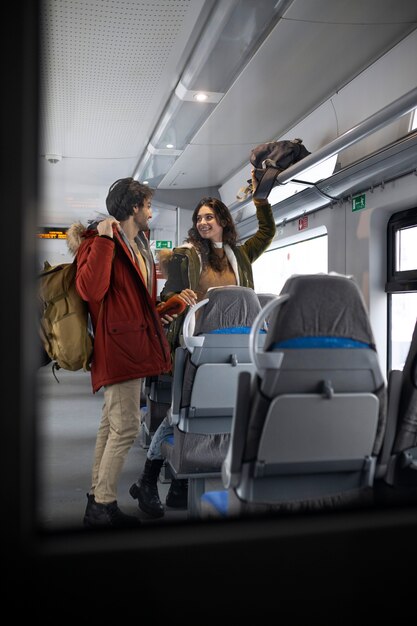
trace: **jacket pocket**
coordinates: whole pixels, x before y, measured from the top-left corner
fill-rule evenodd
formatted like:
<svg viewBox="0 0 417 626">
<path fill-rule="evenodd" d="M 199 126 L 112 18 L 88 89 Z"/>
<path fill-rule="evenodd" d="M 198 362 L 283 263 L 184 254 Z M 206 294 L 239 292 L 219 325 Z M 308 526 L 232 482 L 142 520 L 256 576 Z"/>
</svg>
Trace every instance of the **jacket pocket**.
<svg viewBox="0 0 417 626">
<path fill-rule="evenodd" d="M 109 334 L 114 335 L 122 334 L 126 333 L 142 331 L 147 328 L 147 324 L 138 320 L 123 320 L 125 321 L 108 322 L 108 329 Z"/>
<path fill-rule="evenodd" d="M 139 320 L 123 320 L 107 324 L 108 340 L 106 352 L 109 360 L 108 365 L 110 369 L 122 369 L 134 367 L 141 367 L 144 361 L 152 359 L 152 350 L 149 337 L 149 329 L 147 323 Z"/>
</svg>

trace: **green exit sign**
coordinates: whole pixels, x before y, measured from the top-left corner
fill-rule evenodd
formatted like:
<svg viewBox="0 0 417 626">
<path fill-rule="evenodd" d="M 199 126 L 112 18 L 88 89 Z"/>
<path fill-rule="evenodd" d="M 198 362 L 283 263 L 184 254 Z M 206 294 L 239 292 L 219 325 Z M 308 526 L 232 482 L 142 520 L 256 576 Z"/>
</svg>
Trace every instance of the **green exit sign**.
<svg viewBox="0 0 417 626">
<path fill-rule="evenodd" d="M 361 194 L 352 198 L 352 211 L 356 211 L 364 209 L 366 204 L 365 199 L 365 194 Z"/>
<path fill-rule="evenodd" d="M 161 249 L 166 248 L 171 249 L 172 247 L 172 241 L 166 240 L 168 241 L 160 240 L 156 240 L 155 245 L 156 245 L 156 249 Z"/>
</svg>

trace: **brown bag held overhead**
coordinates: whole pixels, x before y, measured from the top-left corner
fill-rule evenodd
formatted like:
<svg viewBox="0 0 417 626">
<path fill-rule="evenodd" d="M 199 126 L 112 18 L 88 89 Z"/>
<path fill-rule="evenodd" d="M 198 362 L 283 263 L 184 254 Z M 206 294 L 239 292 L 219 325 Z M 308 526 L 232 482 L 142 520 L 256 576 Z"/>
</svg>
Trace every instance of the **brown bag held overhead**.
<svg viewBox="0 0 417 626">
<path fill-rule="evenodd" d="M 251 150 L 250 161 L 255 170 L 255 177 L 258 183 L 252 198 L 267 198 L 272 189 L 275 185 L 277 176 L 283 171 L 296 162 L 311 154 L 302 143 L 302 139 L 297 138 L 292 141 L 286 140 L 263 143 Z M 242 190 L 244 197 L 252 193 L 252 181 L 248 180 L 248 186 Z M 242 199 L 242 195 L 238 195 L 238 199 Z"/>
</svg>

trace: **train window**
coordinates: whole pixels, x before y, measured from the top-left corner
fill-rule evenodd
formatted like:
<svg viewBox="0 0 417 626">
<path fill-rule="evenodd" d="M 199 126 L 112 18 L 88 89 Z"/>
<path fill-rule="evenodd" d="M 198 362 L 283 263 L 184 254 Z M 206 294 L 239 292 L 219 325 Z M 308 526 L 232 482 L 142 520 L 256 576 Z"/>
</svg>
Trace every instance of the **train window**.
<svg viewBox="0 0 417 626">
<path fill-rule="evenodd" d="M 394 214 L 389 220 L 387 234 L 388 242 L 388 261 L 386 290 L 388 297 L 388 369 L 398 369 L 402 370 L 409 346 L 416 321 L 417 311 L 417 258 L 415 252 L 417 245 L 417 209 L 412 209 Z"/>
<path fill-rule="evenodd" d="M 279 293 L 288 277 L 294 274 L 306 274 L 322 272 L 328 272 L 328 238 L 326 233 L 322 235 L 269 249 L 253 264 L 253 272 L 255 289 L 258 293 L 267 292 Z"/>
</svg>

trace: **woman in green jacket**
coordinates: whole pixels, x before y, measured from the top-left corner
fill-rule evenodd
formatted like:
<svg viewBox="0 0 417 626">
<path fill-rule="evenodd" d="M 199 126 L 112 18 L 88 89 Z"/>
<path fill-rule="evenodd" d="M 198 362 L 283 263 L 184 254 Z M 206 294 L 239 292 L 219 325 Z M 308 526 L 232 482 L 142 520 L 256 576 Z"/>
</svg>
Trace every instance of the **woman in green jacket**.
<svg viewBox="0 0 417 626">
<path fill-rule="evenodd" d="M 258 231 L 243 244 L 236 244 L 237 234 L 233 219 L 227 206 L 217 198 L 206 197 L 199 202 L 192 216 L 193 227 L 189 230 L 186 243 L 174 249 L 168 268 L 168 278 L 161 293 L 161 299 L 166 300 L 175 293 L 180 294 L 187 303 L 191 305 L 203 299 L 208 288 L 227 285 L 237 285 L 254 288 L 252 264 L 269 246 L 276 232 L 276 228 L 271 207 L 267 199 L 254 199 L 258 224 Z M 170 324 L 167 335 L 173 355 L 179 343 L 179 337 L 187 310 Z"/>
<path fill-rule="evenodd" d="M 203 299 L 209 288 L 228 285 L 236 285 L 254 288 L 252 264 L 269 246 L 275 234 L 276 228 L 271 207 L 267 199 L 253 199 L 255 205 L 258 224 L 258 231 L 243 244 L 237 244 L 237 231 L 228 207 L 219 198 L 205 197 L 198 204 L 193 213 L 192 224 L 186 242 L 173 250 L 173 254 L 168 266 L 168 277 L 161 293 L 161 299 L 166 300 L 176 293 L 182 297 L 189 306 Z M 164 515 L 164 508 L 160 501 L 157 486 L 157 479 L 163 463 L 161 444 L 174 431 L 166 416 L 152 438 L 147 454 L 147 458 L 142 476 L 130 487 L 130 494 L 138 500 L 140 509 L 152 517 L 160 517 Z M 172 480 L 166 499 L 167 506 L 179 507 L 186 505 L 187 491 L 187 480 Z M 180 335 L 186 311 L 172 321 L 167 331 L 167 338 L 171 348 L 172 358 L 180 341 Z M 253 188 L 257 187 L 252 171 Z"/>
</svg>

